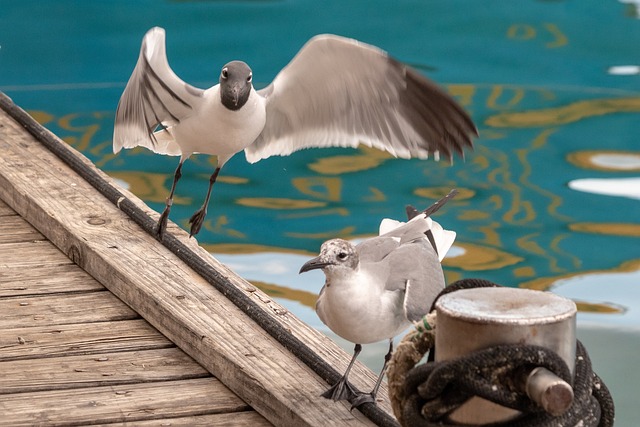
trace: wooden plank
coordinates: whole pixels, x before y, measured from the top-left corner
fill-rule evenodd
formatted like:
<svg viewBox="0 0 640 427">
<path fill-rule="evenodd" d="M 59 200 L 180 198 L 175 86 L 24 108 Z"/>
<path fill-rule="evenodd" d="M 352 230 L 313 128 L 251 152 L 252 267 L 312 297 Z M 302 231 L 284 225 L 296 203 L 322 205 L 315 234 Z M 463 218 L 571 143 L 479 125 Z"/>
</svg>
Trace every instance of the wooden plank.
<svg viewBox="0 0 640 427">
<path fill-rule="evenodd" d="M 44 296 L 7 298 L 0 300 L 0 329 L 21 327 L 27 324 L 33 326 L 60 325 L 66 324 L 99 322 L 132 319 L 139 317 L 137 313 L 132 310 L 110 292 L 105 291 L 83 294 L 71 294 Z"/>
<path fill-rule="evenodd" d="M 205 414 L 246 411 L 249 406 L 219 381 L 213 378 L 205 378 L 161 383 L 150 383 L 109 386 L 85 389 L 58 390 L 0 395 L 0 425 L 16 427 L 21 426 L 43 425 L 52 426 L 109 423 L 130 423 L 147 420 Z M 228 414 L 231 421 L 234 415 Z"/>
<path fill-rule="evenodd" d="M 41 265 L 36 268 L 27 268 L 13 265 L 9 266 L 3 265 L 0 269 L 0 298 L 7 297 L 45 295 L 49 294 L 91 292 L 105 289 L 103 285 L 94 279 L 78 266 L 74 264 L 57 264 L 53 265 Z M 2 252 L 2 245 L 0 245 L 0 255 Z"/>
<path fill-rule="evenodd" d="M 161 349 L 129 352 L 107 353 L 96 355 L 73 356 L 0 362 L 0 370 L 3 374 L 0 384 L 0 394 L 5 394 L 58 389 L 65 389 L 148 382 L 210 377 L 210 373 L 203 368 L 181 350 L 177 348 Z"/>
<path fill-rule="evenodd" d="M 234 427 L 268 427 L 273 425 L 255 411 L 246 411 L 244 412 L 235 412 L 231 414 L 215 414 L 176 418 L 169 418 L 136 422 L 136 427 L 165 427 L 169 426 L 174 427 L 228 427 L 232 425 Z M 114 424 L 100 424 L 95 427 L 130 427 L 130 424 L 124 423 L 116 423 Z"/>
<path fill-rule="evenodd" d="M 94 354 L 109 352 L 167 348 L 175 345 L 143 319 L 109 322 L 100 322 L 89 325 L 83 324 L 50 325 L 35 327 L 22 327 L 10 329 L 0 328 L 0 361 L 5 361 L 29 359 L 67 355 Z"/>
<path fill-rule="evenodd" d="M 16 215 L 18 214 L 1 199 L 0 200 L 0 216 L 5 216 Z"/>
<path fill-rule="evenodd" d="M 0 216 L 0 244 L 4 243 L 25 242 L 36 240 L 42 240 L 45 238 L 26 221 L 17 215 L 5 216 Z"/>
<path fill-rule="evenodd" d="M 327 388 L 327 384 L 227 299 L 135 224 L 60 161 L 19 128 L 12 133 L 10 118 L 4 118 L 0 117 L 11 137 L 0 140 L 0 196 L 91 275 L 100 278 L 108 289 L 130 305 L 153 325 L 248 402 L 266 418 L 275 424 L 296 425 L 339 425 L 370 424 L 343 402 L 337 403 L 317 397 Z M 217 262 L 183 231 L 171 226 L 168 231 L 174 233 L 197 253 L 261 306 L 265 312 L 304 342 L 339 371 L 344 370 L 350 357 L 329 339 L 306 325 L 263 293 Z M 352 372 L 351 378 L 356 386 L 364 390 L 371 389 L 377 375 L 358 363 Z M 381 407 L 390 412 L 385 384 L 379 394 Z M 121 190 L 128 199 L 143 207 L 144 203 L 128 192 Z"/>
<path fill-rule="evenodd" d="M 0 279 L 6 268 L 13 268 L 32 269 L 38 267 L 56 265 L 68 265 L 74 263 L 68 257 L 49 241 L 41 240 L 43 241 L 36 241 L 13 243 L 5 243 L 0 245 Z"/>
</svg>

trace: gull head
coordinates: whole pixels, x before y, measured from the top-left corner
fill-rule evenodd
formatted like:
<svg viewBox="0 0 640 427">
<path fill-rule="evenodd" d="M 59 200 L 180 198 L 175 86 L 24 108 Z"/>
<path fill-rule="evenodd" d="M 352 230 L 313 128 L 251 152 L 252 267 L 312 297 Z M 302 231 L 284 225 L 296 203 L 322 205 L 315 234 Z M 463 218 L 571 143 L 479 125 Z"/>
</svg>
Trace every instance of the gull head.
<svg viewBox="0 0 640 427">
<path fill-rule="evenodd" d="M 247 101 L 252 89 L 252 70 L 247 64 L 241 61 L 233 61 L 228 63 L 222 68 L 219 79 L 221 100 L 223 105 L 230 110 L 234 111 L 240 109 Z"/>
<path fill-rule="evenodd" d="M 358 267 L 359 260 L 357 251 L 354 245 L 342 239 L 334 239 L 324 242 L 318 256 L 306 262 L 301 268 L 299 273 L 306 272 L 315 269 L 321 269 L 327 273 L 335 270 L 346 269 L 354 270 Z"/>
</svg>

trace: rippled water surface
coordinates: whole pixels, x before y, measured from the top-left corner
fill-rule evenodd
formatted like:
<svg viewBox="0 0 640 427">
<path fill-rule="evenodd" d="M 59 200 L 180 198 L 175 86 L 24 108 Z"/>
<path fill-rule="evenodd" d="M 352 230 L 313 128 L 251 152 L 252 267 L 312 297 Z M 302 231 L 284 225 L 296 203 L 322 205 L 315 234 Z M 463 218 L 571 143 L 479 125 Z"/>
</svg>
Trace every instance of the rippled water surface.
<svg viewBox="0 0 640 427">
<path fill-rule="evenodd" d="M 116 104 L 136 61 L 142 35 L 155 24 L 166 28 L 169 62 L 179 76 L 197 87 L 214 85 L 222 64 L 238 58 L 252 65 L 255 86 L 264 87 L 312 35 L 328 32 L 351 37 L 379 46 L 441 84 L 470 112 L 481 133 L 474 151 L 453 163 L 398 159 L 369 148 L 309 150 L 248 165 L 241 153 L 227 163 L 215 188 L 205 228 L 198 236 L 199 242 L 224 263 L 265 290 L 303 320 L 328 333 L 312 309 L 324 279 L 321 273 L 298 276 L 297 270 L 329 237 L 360 238 L 374 234 L 382 217 L 402 219 L 406 203 L 424 208 L 455 186 L 461 194 L 441 210 L 435 219 L 459 236 L 444 264 L 448 283 L 461 278 L 480 277 L 505 285 L 552 290 L 579 303 L 579 336 L 590 351 L 596 370 L 612 390 L 618 407 L 618 425 L 633 425 L 640 413 L 635 401 L 640 378 L 635 364 L 640 346 L 640 110 L 640 22 L 634 2 L 600 1 L 419 1 L 312 1 L 34 2 L 0 2 L 0 88 L 53 131 L 160 212 L 178 159 L 138 149 L 114 155 L 110 146 Z M 186 163 L 170 218 L 187 229 L 188 218 L 202 202 L 215 161 L 207 156 L 195 156 Z M 386 344 L 366 347 L 362 359 L 378 370 Z M 350 351 L 353 345 L 337 340 Z"/>
</svg>

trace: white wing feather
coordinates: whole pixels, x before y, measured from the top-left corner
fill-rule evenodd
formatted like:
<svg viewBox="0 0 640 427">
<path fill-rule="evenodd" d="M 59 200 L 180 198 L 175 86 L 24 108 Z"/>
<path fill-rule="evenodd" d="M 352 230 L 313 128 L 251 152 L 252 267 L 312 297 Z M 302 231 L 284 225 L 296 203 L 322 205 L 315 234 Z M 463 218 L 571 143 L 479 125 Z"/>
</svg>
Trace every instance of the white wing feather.
<svg viewBox="0 0 640 427">
<path fill-rule="evenodd" d="M 453 244 L 456 237 L 456 231 L 446 230 L 438 223 L 430 218 L 426 218 L 426 222 L 428 223 L 428 228 L 432 231 L 437 250 L 439 261 L 442 261 Z M 381 221 L 379 228 L 379 235 L 389 234 L 394 230 L 407 223 L 391 219 L 386 218 Z"/>
<path fill-rule="evenodd" d="M 165 45 L 165 32 L 162 28 L 156 27 L 148 31 L 144 36 L 138 61 L 122 95 L 118 105 L 114 127 L 113 149 L 115 154 L 123 148 L 132 148 L 136 146 L 144 146 L 159 154 L 180 155 L 180 149 L 167 130 L 152 134 L 158 126 L 165 128 L 176 124 L 190 115 L 201 106 L 204 91 L 189 85 L 183 81 L 173 72 L 168 63 Z"/>
</svg>

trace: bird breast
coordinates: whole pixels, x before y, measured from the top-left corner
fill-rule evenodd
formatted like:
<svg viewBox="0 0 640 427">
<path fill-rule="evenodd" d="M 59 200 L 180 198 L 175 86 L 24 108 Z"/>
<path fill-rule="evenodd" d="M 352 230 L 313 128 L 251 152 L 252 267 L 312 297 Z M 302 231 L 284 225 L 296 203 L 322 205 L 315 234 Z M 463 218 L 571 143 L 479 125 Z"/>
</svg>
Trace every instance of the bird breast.
<svg viewBox="0 0 640 427">
<path fill-rule="evenodd" d="M 263 130 L 266 120 L 265 100 L 252 89 L 248 100 L 242 108 L 234 111 L 227 109 L 221 102 L 219 90 L 219 84 L 204 93 L 205 100 L 202 105 L 201 109 L 177 125 L 174 130 L 175 139 L 184 152 L 200 153 L 218 156 L 223 162 L 255 141 L 258 136 Z"/>
<path fill-rule="evenodd" d="M 404 291 L 385 291 L 383 285 L 374 278 L 367 277 L 360 272 L 354 272 L 350 277 L 328 278 L 329 287 L 326 285 L 317 302 L 316 308 L 319 317 L 334 333 L 354 343 L 366 344 L 392 338 L 410 325 L 403 314 Z"/>
</svg>

